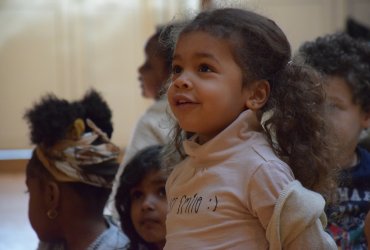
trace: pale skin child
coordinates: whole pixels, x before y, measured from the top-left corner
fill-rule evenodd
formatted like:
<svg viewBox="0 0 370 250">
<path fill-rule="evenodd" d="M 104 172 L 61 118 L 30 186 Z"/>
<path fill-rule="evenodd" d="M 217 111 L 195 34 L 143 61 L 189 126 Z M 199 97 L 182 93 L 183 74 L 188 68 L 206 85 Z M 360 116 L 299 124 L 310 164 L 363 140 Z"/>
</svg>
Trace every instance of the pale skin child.
<svg viewBox="0 0 370 250">
<path fill-rule="evenodd" d="M 36 146 L 26 169 L 26 183 L 29 194 L 29 201 L 28 212 L 30 222 L 40 241 L 38 249 L 66 249 L 70 250 L 93 249 L 99 250 L 120 249 L 127 243 L 127 239 L 116 224 L 104 217 L 103 212 L 104 207 L 111 190 L 113 180 L 118 167 L 119 148 L 109 141 L 113 131 L 110 109 L 100 94 L 93 90 L 85 95 L 80 101 L 72 102 L 49 95 L 44 97 L 28 111 L 25 116 L 30 128 L 30 139 Z"/>
<path fill-rule="evenodd" d="M 370 208 L 369 196 L 370 192 L 370 153 L 364 148 L 359 145 L 361 133 L 370 126 L 370 44 L 352 38 L 344 33 L 335 33 L 326 35 L 305 43 L 299 49 L 296 58 L 309 65 L 321 73 L 324 79 L 324 87 L 328 109 L 328 119 L 332 122 L 336 143 L 336 163 L 341 170 L 339 177 L 339 185 L 337 190 L 338 202 L 331 205 L 326 210 L 328 218 L 328 230 L 334 238 L 341 249 L 368 249 L 363 229 L 366 215 Z"/>
<path fill-rule="evenodd" d="M 291 54 L 289 42 L 279 27 L 270 19 L 246 10 L 228 8 L 202 12 L 181 29 L 177 38 L 173 57 L 171 83 L 167 92 L 169 104 L 177 122 L 177 133 L 171 146 L 166 149 L 168 157 L 176 149 L 183 155 L 184 160 L 174 167 L 166 183 L 166 190 L 169 207 L 166 223 L 167 232 L 165 249 L 336 249 L 335 243 L 325 231 L 324 199 L 317 191 L 326 196 L 331 194 L 333 182 L 331 173 L 332 163 L 330 142 L 324 117 L 324 98 L 322 86 L 313 71 L 290 62 Z"/>
<path fill-rule="evenodd" d="M 167 174 L 161 170 L 161 164 L 160 157 L 162 146 L 158 145 L 154 145 L 143 149 L 136 154 L 128 163 L 124 171 L 120 177 L 120 182 L 115 199 L 116 209 L 119 215 L 122 229 L 128 237 L 130 241 L 126 247 L 127 250 L 136 249 L 163 249 L 165 242 L 165 237 L 166 233 L 165 222 L 167 211 L 167 201 L 165 191 L 165 183 L 167 178 Z"/>
</svg>

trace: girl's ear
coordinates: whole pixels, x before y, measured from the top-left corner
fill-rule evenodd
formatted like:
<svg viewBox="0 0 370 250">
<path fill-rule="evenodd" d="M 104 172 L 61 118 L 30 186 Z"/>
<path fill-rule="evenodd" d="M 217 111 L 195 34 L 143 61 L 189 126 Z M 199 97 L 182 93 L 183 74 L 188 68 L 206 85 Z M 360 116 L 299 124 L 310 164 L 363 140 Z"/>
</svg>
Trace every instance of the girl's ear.
<svg viewBox="0 0 370 250">
<path fill-rule="evenodd" d="M 256 111 L 262 108 L 266 103 L 269 97 L 270 93 L 270 85 L 268 81 L 266 80 L 260 80 L 253 82 L 250 86 L 247 91 L 249 94 L 246 101 L 246 107 L 253 111 Z"/>
<path fill-rule="evenodd" d="M 60 189 L 57 183 L 53 181 L 47 181 L 46 185 L 45 196 L 46 194 L 45 200 L 46 198 L 46 204 L 48 209 L 55 209 L 59 206 L 60 200 Z"/>
<path fill-rule="evenodd" d="M 364 113 L 363 116 L 363 128 L 367 129 L 368 128 L 370 127 L 370 112 L 366 112 L 368 113 Z"/>
</svg>

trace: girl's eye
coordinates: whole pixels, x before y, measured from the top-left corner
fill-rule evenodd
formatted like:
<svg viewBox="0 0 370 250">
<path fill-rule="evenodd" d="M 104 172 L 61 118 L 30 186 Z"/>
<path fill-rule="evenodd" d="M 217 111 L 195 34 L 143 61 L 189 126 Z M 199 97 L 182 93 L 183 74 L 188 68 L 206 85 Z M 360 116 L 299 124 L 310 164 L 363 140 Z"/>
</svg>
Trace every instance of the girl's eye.
<svg viewBox="0 0 370 250">
<path fill-rule="evenodd" d="M 333 111 L 337 110 L 341 110 L 343 108 L 341 107 L 337 104 L 332 102 L 328 102 L 327 105 L 329 109 L 329 110 Z"/>
<path fill-rule="evenodd" d="M 137 200 L 141 198 L 143 194 L 141 193 L 143 192 L 138 191 L 134 191 L 130 193 L 131 200 Z"/>
<path fill-rule="evenodd" d="M 166 194 L 165 187 L 163 186 L 159 188 L 158 193 L 160 197 L 166 197 Z"/>
<path fill-rule="evenodd" d="M 212 72 L 212 70 L 209 66 L 205 64 L 201 64 L 199 67 L 199 71 L 202 72 Z"/>
<path fill-rule="evenodd" d="M 173 65 L 172 68 L 172 72 L 173 74 L 177 74 L 181 73 L 182 69 L 181 67 L 177 65 Z"/>
</svg>

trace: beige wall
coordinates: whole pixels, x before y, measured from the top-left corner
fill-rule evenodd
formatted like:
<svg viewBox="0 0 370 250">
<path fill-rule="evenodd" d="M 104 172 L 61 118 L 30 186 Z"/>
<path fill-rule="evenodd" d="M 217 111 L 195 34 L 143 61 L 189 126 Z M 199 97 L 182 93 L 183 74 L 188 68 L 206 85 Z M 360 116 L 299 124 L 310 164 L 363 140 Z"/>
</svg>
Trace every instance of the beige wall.
<svg viewBox="0 0 370 250">
<path fill-rule="evenodd" d="M 352 17 L 357 21 L 370 27 L 370 1 L 368 0 L 348 0 L 347 3 L 347 10 L 348 16 Z"/>
<path fill-rule="evenodd" d="M 112 109 L 115 129 L 113 141 L 123 148 L 126 144 L 131 131 L 137 119 L 150 104 L 150 100 L 146 100 L 141 97 L 137 75 L 137 69 L 144 59 L 143 50 L 146 40 L 155 30 L 155 26 L 172 19 L 179 10 L 198 7 L 198 1 L 130 0 L 15 0 L 8 1 L 0 0 L 0 145 L 0 149 L 19 148 L 29 148 L 28 129 L 22 117 L 26 109 L 46 93 L 52 92 L 59 96 L 72 100 L 81 97 L 89 87 L 93 87 L 102 92 Z"/>
<path fill-rule="evenodd" d="M 22 116 L 25 110 L 44 93 L 51 92 L 68 99 L 78 98 L 91 86 L 102 92 L 113 111 L 115 129 L 113 141 L 122 147 L 126 145 L 135 122 L 151 102 L 141 98 L 137 78 L 137 67 L 143 62 L 143 47 L 147 38 L 154 30 L 154 25 L 171 20 L 174 16 L 190 10 L 196 13 L 199 0 L 44 0 L 0 0 L 0 149 L 19 148 L 29 148 L 28 130 Z M 263 0 L 221 1 L 221 5 L 243 5 L 258 12 L 269 16 L 279 24 L 286 33 L 294 50 L 303 42 L 324 34 L 343 29 L 346 16 L 359 14 L 361 21 L 369 22 L 370 0 Z"/>
</svg>

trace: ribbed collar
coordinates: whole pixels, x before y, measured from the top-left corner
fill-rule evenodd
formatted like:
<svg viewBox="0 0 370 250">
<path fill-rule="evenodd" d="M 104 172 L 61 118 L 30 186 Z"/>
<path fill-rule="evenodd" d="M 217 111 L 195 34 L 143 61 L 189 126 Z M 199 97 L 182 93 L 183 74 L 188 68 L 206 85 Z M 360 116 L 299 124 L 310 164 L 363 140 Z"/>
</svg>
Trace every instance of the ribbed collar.
<svg viewBox="0 0 370 250">
<path fill-rule="evenodd" d="M 191 138 L 183 142 L 184 149 L 187 155 L 194 161 L 200 163 L 205 162 L 210 163 L 213 161 L 218 161 L 223 158 L 227 158 L 236 152 L 238 152 L 242 149 L 239 147 L 244 147 L 246 139 L 251 139 L 262 131 L 262 127 L 256 117 L 256 113 L 250 110 L 246 110 L 239 115 L 236 120 L 232 123 L 215 137 L 206 143 L 201 145 L 196 142 L 198 137 L 199 136 L 195 135 Z"/>
</svg>

